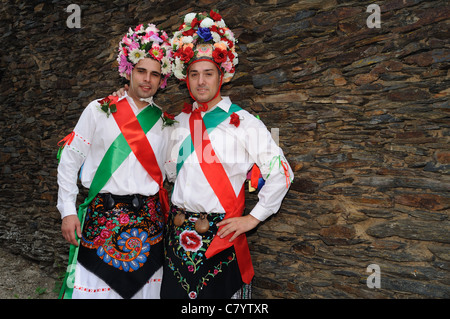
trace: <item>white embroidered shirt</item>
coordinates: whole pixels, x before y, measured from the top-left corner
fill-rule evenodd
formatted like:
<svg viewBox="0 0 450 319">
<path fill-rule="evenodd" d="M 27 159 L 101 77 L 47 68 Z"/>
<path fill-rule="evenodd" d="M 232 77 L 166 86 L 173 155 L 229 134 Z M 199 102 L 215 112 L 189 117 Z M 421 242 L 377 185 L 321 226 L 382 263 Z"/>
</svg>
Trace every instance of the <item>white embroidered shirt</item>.
<svg viewBox="0 0 450 319">
<path fill-rule="evenodd" d="M 238 127 L 230 123 L 229 117 L 208 134 L 215 153 L 220 160 L 237 196 L 247 176 L 247 173 L 254 163 L 258 165 L 265 180 L 265 184 L 259 192 L 258 197 L 259 201 L 250 213 L 259 220 L 263 221 L 279 210 L 282 201 L 287 192 L 293 177 L 292 170 L 284 157 L 282 149 L 278 146 L 265 126 L 262 122 L 245 110 L 241 110 L 235 113 L 240 117 L 240 123 Z M 167 175 L 169 181 L 175 181 L 171 200 L 173 204 L 192 212 L 224 213 L 224 210 L 202 171 L 195 150 L 189 155 L 178 173 L 176 167 L 180 145 L 190 133 L 189 124 L 190 114 L 181 113 L 175 118 L 178 122 L 175 126 L 170 141 L 169 152 L 165 166 Z M 228 97 L 222 97 L 221 101 L 209 111 L 219 108 L 228 113 L 232 103 Z M 286 163 L 286 171 L 280 164 L 280 160 Z M 192 107 L 197 108 L 196 101 Z M 202 117 L 207 113 L 201 112 Z"/>
<path fill-rule="evenodd" d="M 98 101 L 94 100 L 86 107 L 74 129 L 74 138 L 70 145 L 66 145 L 61 155 L 57 177 L 59 189 L 57 207 L 62 217 L 77 214 L 76 201 L 78 191 L 77 180 L 79 175 L 83 186 L 89 188 L 97 169 L 107 150 L 121 132 L 112 115 L 108 117 L 106 113 L 101 110 Z M 115 172 L 100 192 L 121 195 L 141 194 L 147 196 L 156 194 L 159 190 L 159 186 L 152 178 L 131 152 Z M 162 121 L 160 118 L 147 134 L 160 168 L 165 178 L 164 167 L 167 143 L 171 128 L 162 126 Z M 126 95 L 121 98 L 127 99 L 136 116 L 143 110 L 138 108 L 131 97 Z M 81 175 L 79 172 L 82 166 Z"/>
</svg>

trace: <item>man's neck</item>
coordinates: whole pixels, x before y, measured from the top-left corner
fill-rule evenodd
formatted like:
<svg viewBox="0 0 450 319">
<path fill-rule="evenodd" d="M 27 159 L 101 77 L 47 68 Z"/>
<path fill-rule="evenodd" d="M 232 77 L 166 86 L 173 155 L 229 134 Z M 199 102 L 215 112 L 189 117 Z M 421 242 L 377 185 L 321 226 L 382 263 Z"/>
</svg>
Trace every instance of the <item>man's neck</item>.
<svg viewBox="0 0 450 319">
<path fill-rule="evenodd" d="M 133 94 L 128 94 L 133 100 L 138 109 L 140 110 L 149 105 L 149 102 L 145 101 L 141 101 L 141 98 L 138 97 Z"/>
<path fill-rule="evenodd" d="M 207 111 L 211 110 L 211 109 L 219 103 L 222 99 L 221 95 L 219 94 L 216 98 L 209 102 L 208 103 L 208 107 Z"/>
</svg>

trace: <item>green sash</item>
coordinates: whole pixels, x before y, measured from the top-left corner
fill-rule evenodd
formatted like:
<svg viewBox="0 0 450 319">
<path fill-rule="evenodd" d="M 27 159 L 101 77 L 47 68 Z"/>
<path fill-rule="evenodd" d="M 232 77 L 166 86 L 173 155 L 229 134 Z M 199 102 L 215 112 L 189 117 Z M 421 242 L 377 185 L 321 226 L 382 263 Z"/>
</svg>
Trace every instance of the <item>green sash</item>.
<svg viewBox="0 0 450 319">
<path fill-rule="evenodd" d="M 203 118 L 208 135 L 221 123 L 228 118 L 233 113 L 243 109 L 237 105 L 232 104 L 228 112 L 223 111 L 221 108 L 217 107 L 213 110 L 205 114 Z M 179 151 L 177 163 L 177 175 L 180 170 L 188 156 L 194 151 L 194 148 L 192 140 L 191 135 L 188 135 L 182 143 Z"/>
<path fill-rule="evenodd" d="M 117 169 L 129 155 L 131 153 L 131 149 L 128 144 L 122 133 L 121 133 L 110 146 L 99 165 L 95 174 L 89 190 L 88 195 L 84 202 L 79 207 L 78 214 L 81 224 L 81 229 L 83 229 L 84 222 L 87 209 L 90 203 L 97 195 L 105 185 Z M 59 298 L 71 299 L 75 280 L 75 272 L 80 242 L 78 237 L 78 246 L 70 245 L 69 260 L 67 269 L 60 293 Z M 162 111 L 155 106 L 149 106 L 138 114 L 137 118 L 145 134 L 153 127 L 160 118 Z"/>
</svg>

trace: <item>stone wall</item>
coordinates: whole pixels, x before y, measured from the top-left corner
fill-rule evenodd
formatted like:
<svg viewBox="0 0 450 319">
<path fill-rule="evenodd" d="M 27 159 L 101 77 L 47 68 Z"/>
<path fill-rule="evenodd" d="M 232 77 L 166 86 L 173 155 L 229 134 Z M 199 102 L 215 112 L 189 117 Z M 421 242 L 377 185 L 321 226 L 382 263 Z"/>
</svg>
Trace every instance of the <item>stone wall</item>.
<svg viewBox="0 0 450 319">
<path fill-rule="evenodd" d="M 1 168 L 0 211 L 0 246 L 37 262 L 49 272 L 61 272 L 67 261 L 68 246 L 60 236 L 60 218 L 56 208 L 56 143 L 71 131 L 83 109 L 91 100 L 101 98 L 121 86 L 115 63 L 116 46 L 128 27 L 144 22 L 152 22 L 169 31 L 174 31 L 184 13 L 218 8 L 239 39 L 239 63 L 234 81 L 223 88 L 224 95 L 230 95 L 233 101 L 261 118 L 269 128 L 279 128 L 280 144 L 296 174 L 296 178 L 278 213 L 250 234 L 249 241 L 255 268 L 254 297 L 264 298 L 450 298 L 449 141 L 449 27 L 450 9 L 446 1 L 397 0 L 381 1 L 291 1 L 287 0 L 191 1 L 2 1 L 0 33 L 2 48 L 0 71 L 1 82 L 0 157 Z M 188 96 L 185 87 L 171 80 L 167 89 L 158 96 L 157 102 L 176 114 Z M 66 7 L 73 2 L 81 5 L 81 28 L 68 28 Z M 381 28 L 368 28 L 366 21 L 370 14 L 366 9 L 373 2 L 381 7 Z M 368 289 L 366 267 L 377 264 L 381 272 L 381 288 Z M 253 193 L 246 198 L 250 209 L 257 198 Z"/>
</svg>

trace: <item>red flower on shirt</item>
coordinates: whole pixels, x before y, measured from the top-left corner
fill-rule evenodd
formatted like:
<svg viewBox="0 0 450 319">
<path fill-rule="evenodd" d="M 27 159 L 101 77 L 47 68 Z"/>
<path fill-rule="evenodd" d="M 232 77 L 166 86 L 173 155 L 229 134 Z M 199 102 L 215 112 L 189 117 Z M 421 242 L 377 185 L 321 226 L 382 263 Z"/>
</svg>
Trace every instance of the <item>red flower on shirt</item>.
<svg viewBox="0 0 450 319">
<path fill-rule="evenodd" d="M 103 98 L 105 99 L 98 100 L 98 102 L 100 105 L 101 110 L 105 112 L 107 115 L 108 118 L 110 114 L 116 112 L 117 110 L 117 108 L 115 104 L 111 104 L 112 100 L 108 97 Z"/>
<path fill-rule="evenodd" d="M 164 112 L 162 116 L 161 116 L 163 123 L 163 128 L 167 126 L 172 126 L 173 124 L 179 122 L 175 120 L 175 116 L 174 115 L 167 112 Z"/>
<path fill-rule="evenodd" d="M 236 113 L 232 113 L 230 116 L 230 124 L 232 124 L 236 126 L 237 128 L 240 124 L 240 120 L 239 117 Z"/>
</svg>

